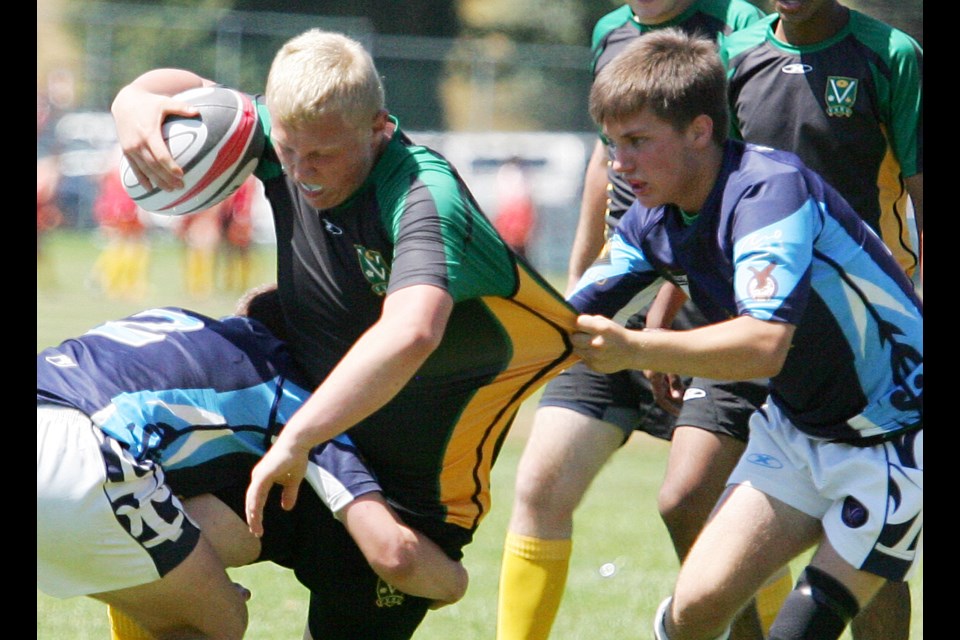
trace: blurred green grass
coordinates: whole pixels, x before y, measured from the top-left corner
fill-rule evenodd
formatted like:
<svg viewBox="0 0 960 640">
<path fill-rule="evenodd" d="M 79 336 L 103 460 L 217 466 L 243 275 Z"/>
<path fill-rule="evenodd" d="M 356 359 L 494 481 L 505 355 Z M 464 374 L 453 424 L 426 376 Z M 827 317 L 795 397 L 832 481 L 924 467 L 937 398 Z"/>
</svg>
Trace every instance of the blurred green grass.
<svg viewBox="0 0 960 640">
<path fill-rule="evenodd" d="M 665 469 L 668 444 L 636 433 L 598 476 L 576 514 L 574 546 L 566 592 L 552 635 L 555 640 L 606 639 L 652 639 L 650 623 L 657 604 L 671 589 L 678 567 L 668 536 L 656 510 L 656 494 Z M 143 298 L 132 300 L 111 299 L 90 285 L 90 272 L 104 242 L 95 233 L 58 231 L 45 238 L 43 266 L 38 265 L 37 316 L 37 351 L 87 330 L 95 324 L 153 306 L 184 306 L 217 317 L 231 312 L 239 293 L 219 290 L 203 300 L 189 297 L 184 286 L 182 248 L 170 235 L 157 233 L 152 240 L 148 289 Z M 493 508 L 479 529 L 473 543 L 466 548 L 464 561 L 472 579 L 466 596 L 459 603 L 430 613 L 415 636 L 421 639 L 493 640 L 495 633 L 498 580 L 502 545 L 512 501 L 514 475 L 536 398 L 525 405 L 493 471 Z M 233 578 L 251 590 L 250 624 L 246 638 L 253 640 L 300 639 L 305 619 L 307 594 L 288 570 L 267 563 L 229 570 Z M 37 640 L 106 640 L 110 637 L 104 605 L 86 598 L 58 600 L 37 592 Z M 252 284 L 274 280 L 274 247 L 261 245 L 254 250 Z M 923 639 L 923 566 L 912 582 L 913 601 L 912 640 Z M 601 576 L 599 568 L 610 562 L 617 568 L 611 576 Z"/>
</svg>

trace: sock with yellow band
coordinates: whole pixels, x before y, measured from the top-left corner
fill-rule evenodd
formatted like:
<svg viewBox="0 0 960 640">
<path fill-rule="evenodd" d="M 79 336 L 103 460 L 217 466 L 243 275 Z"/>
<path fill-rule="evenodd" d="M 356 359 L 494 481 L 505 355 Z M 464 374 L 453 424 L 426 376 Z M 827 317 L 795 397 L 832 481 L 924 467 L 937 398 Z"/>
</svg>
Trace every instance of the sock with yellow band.
<svg viewBox="0 0 960 640">
<path fill-rule="evenodd" d="M 764 635 L 767 636 L 775 618 L 787 597 L 794 588 L 789 566 L 785 566 L 765 583 L 757 593 L 755 597 L 756 608 Z"/>
<path fill-rule="evenodd" d="M 504 544 L 498 599 L 497 640 L 544 640 L 548 637 L 563 595 L 572 551 L 572 539 L 552 540 L 540 539 L 508 532 Z"/>
<path fill-rule="evenodd" d="M 155 640 L 153 636 L 148 633 L 131 618 L 122 612 L 112 606 L 108 606 L 108 617 L 110 622 L 111 636 L 111 640 Z"/>
</svg>

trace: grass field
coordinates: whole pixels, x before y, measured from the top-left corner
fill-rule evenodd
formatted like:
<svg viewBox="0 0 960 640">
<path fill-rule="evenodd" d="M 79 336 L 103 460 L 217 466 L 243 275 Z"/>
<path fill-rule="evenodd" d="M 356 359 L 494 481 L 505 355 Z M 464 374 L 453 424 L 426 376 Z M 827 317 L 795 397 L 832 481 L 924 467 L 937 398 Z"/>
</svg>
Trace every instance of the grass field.
<svg viewBox="0 0 960 640">
<path fill-rule="evenodd" d="M 599 475 L 576 515 L 574 549 L 566 592 L 552 637 L 558 640 L 650 640 L 650 620 L 659 601 L 670 591 L 678 566 L 665 530 L 656 511 L 655 496 L 665 468 L 667 444 L 637 433 Z M 138 300 L 112 300 L 87 285 L 88 276 L 101 246 L 96 235 L 60 232 L 50 237 L 44 251 L 48 262 L 38 272 L 37 313 L 37 350 L 82 332 L 99 322 L 155 305 L 181 305 L 215 316 L 231 312 L 237 294 L 219 292 L 204 300 L 191 299 L 184 290 L 179 245 L 166 237 L 156 237 L 151 253 L 150 286 L 147 296 Z M 466 597 L 455 605 L 430 613 L 416 635 L 418 639 L 447 640 L 493 640 L 494 635 L 500 553 L 512 499 L 513 476 L 533 406 L 526 404 L 493 472 L 493 509 L 464 553 L 472 581 Z M 249 640 L 293 640 L 301 637 L 306 607 L 306 593 L 289 571 L 269 564 L 229 570 L 233 578 L 251 590 Z M 104 606 L 89 599 L 57 600 L 37 592 L 37 640 L 108 640 L 109 633 Z M 923 639 L 923 567 L 911 584 L 913 595 L 912 640 Z M 255 282 L 272 280 L 273 250 L 266 246 L 254 254 Z M 611 575 L 601 575 L 599 569 L 609 562 L 617 568 Z"/>
</svg>

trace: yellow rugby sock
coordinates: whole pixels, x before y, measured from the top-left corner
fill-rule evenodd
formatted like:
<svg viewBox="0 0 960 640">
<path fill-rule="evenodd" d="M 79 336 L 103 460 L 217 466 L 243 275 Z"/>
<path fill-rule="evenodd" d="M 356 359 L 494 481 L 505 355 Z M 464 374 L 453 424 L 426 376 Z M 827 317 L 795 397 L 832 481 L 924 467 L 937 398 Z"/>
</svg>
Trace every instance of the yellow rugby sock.
<svg viewBox="0 0 960 640">
<path fill-rule="evenodd" d="M 154 637 L 148 633 L 131 618 L 122 612 L 112 606 L 108 606 L 108 617 L 110 622 L 111 632 L 111 640 L 154 640 Z"/>
<path fill-rule="evenodd" d="M 548 637 L 564 591 L 572 548 L 572 539 L 544 540 L 508 532 L 505 540 L 498 597 L 497 640 L 544 640 Z"/>
<path fill-rule="evenodd" d="M 767 581 L 756 594 L 755 601 L 757 610 L 764 636 L 768 635 L 771 627 L 783 603 L 793 588 L 793 582 L 789 566 L 785 566 Z"/>
</svg>

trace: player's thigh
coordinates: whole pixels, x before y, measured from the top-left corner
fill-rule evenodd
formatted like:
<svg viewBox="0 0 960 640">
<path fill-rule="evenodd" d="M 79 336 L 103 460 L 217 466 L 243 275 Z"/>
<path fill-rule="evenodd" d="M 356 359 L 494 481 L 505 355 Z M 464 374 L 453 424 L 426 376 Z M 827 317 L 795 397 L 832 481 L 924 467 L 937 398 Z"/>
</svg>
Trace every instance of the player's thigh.
<svg viewBox="0 0 960 640">
<path fill-rule="evenodd" d="M 571 507 L 577 504 L 602 466 L 625 440 L 624 431 L 610 424 L 563 407 L 541 406 L 536 411 L 532 428 L 517 470 L 517 490 L 520 495 L 532 499 L 548 499 Z"/>
<path fill-rule="evenodd" d="M 212 545 L 202 535 L 190 555 L 160 579 L 143 585 L 92 595 L 97 599 L 120 609 L 157 637 L 188 637 L 183 634 L 222 640 L 243 638 L 248 619 L 244 595 L 236 585 L 232 583 Z"/>
<path fill-rule="evenodd" d="M 711 606 L 728 608 L 734 612 L 753 595 L 770 575 L 820 539 L 821 529 L 818 520 L 745 484 L 728 486 L 710 520 L 699 535 L 681 567 L 676 586 L 677 602 L 709 602 Z"/>
<path fill-rule="evenodd" d="M 746 443 L 727 435 L 694 427 L 681 425 L 676 428 L 672 439 L 664 483 L 661 489 L 661 496 L 667 495 L 677 502 L 683 502 L 685 496 L 699 492 L 705 492 L 712 495 L 711 508 L 722 492 L 730 473 L 736 465 L 745 449 Z"/>
<path fill-rule="evenodd" d="M 841 557 L 833 547 L 828 539 L 825 538 L 811 560 L 810 565 L 828 574 L 844 585 L 857 600 L 861 608 L 872 599 L 884 584 L 886 579 L 874 574 L 853 567 Z"/>
<path fill-rule="evenodd" d="M 694 378 L 686 390 L 682 407 L 672 439 L 666 475 L 659 496 L 661 511 L 674 509 L 695 510 L 704 520 L 721 493 L 728 477 L 744 451 L 749 432 L 749 418 L 761 406 L 767 394 L 766 381 L 722 381 Z"/>
</svg>

